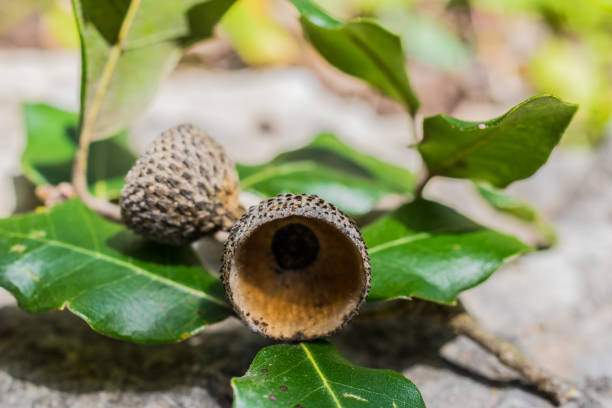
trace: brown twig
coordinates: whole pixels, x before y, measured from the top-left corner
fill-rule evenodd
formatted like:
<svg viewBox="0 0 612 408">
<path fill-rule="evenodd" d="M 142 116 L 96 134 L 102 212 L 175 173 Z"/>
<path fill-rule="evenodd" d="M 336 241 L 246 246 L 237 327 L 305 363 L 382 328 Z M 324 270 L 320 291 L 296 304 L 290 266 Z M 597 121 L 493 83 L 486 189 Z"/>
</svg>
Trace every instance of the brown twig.
<svg viewBox="0 0 612 408">
<path fill-rule="evenodd" d="M 36 187 L 35 192 L 36 197 L 41 200 L 46 207 L 50 207 L 54 206 L 74 197 L 75 193 L 72 184 L 64 182 L 57 185 L 53 185 L 47 184 Z"/>
<path fill-rule="evenodd" d="M 526 383 L 535 386 L 537 390 L 547 396 L 558 405 L 582 397 L 582 393 L 573 385 L 531 362 L 523 353 L 510 343 L 492 334 L 484 328 L 471 316 L 466 312 L 455 315 L 449 322 L 449 326 L 458 334 L 464 335 L 477 343 L 496 357 L 500 362 L 516 371 Z"/>
<path fill-rule="evenodd" d="M 464 308 L 460 302 L 455 306 L 447 306 L 417 299 L 407 301 L 397 301 L 379 305 L 375 303 L 370 305 L 369 309 L 364 311 L 355 319 L 357 324 L 365 324 L 381 320 L 402 316 L 403 324 L 416 324 L 415 329 L 421 332 L 437 327 L 450 328 L 456 335 L 464 335 L 478 344 L 498 359 L 501 363 L 517 372 L 525 384 L 531 386 L 557 404 L 575 400 L 579 403 L 584 402 L 583 406 L 593 407 L 598 405 L 580 392 L 575 386 L 531 362 L 523 353 L 510 343 L 494 335 L 480 325 Z"/>
</svg>

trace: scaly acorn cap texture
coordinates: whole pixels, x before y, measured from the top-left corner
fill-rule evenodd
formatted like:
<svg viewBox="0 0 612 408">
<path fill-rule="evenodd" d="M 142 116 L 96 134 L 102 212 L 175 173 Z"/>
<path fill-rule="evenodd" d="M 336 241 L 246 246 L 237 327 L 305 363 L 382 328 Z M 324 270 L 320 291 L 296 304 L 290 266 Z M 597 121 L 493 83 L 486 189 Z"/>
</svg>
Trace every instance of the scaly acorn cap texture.
<svg viewBox="0 0 612 408">
<path fill-rule="evenodd" d="M 370 287 L 371 266 L 366 246 L 356 224 L 352 220 L 333 205 L 314 195 L 282 194 L 251 207 L 233 227 L 226 242 L 221 273 L 227 295 L 237 313 L 251 329 L 273 339 L 288 341 L 309 340 L 329 335 L 338 330 L 354 316 L 365 299 Z"/>
<path fill-rule="evenodd" d="M 140 158 L 126 176 L 120 199 L 122 219 L 129 228 L 151 240 L 164 244 L 181 245 L 191 242 L 219 230 L 229 230 L 244 211 L 238 200 L 239 190 L 238 177 L 234 164 L 219 144 L 197 127 L 187 124 L 163 132 Z"/>
</svg>

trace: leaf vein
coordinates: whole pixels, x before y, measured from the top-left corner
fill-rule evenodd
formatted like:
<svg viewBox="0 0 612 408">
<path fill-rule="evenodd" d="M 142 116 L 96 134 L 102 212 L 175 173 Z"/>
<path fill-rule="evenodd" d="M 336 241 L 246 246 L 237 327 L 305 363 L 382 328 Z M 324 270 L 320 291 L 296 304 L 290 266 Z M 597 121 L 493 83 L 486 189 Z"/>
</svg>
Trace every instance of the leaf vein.
<svg viewBox="0 0 612 408">
<path fill-rule="evenodd" d="M 502 128 L 497 124 L 495 128 L 491 129 L 490 133 L 481 138 L 476 139 L 474 142 L 467 146 L 462 150 L 460 150 L 455 153 L 445 161 L 440 164 L 437 168 L 431 170 L 431 175 L 441 174 L 450 167 L 456 164 L 460 160 L 481 146 L 486 144 L 497 136 Z M 450 125 L 454 127 L 456 126 Z"/>
<path fill-rule="evenodd" d="M 293 402 L 293 403 L 289 405 L 292 406 L 292 407 L 296 405 L 300 402 L 304 402 L 306 398 L 307 398 L 311 395 L 324 387 L 325 386 L 321 385 L 306 393 L 305 395 L 301 396 Z"/>
<path fill-rule="evenodd" d="M 98 284 L 92 287 L 88 287 L 81 291 L 77 294 L 71 297 L 70 302 L 77 301 L 80 297 L 93 291 L 98 290 L 104 287 L 109 286 L 121 281 L 126 280 L 133 278 L 133 276 L 129 275 L 125 275 L 113 280 Z"/>
<path fill-rule="evenodd" d="M 78 206 L 80 212 L 83 217 L 82 217 L 89 228 L 85 228 L 89 231 L 88 232 L 91 237 L 94 248 L 98 253 L 100 250 L 100 245 L 98 240 L 95 234 L 93 233 L 94 229 L 92 223 L 91 225 L 91 221 L 84 210 L 84 207 L 80 206 Z"/>
<path fill-rule="evenodd" d="M 143 275 L 184 292 L 191 294 L 198 297 L 204 298 L 225 307 L 230 308 L 227 303 L 217 298 L 206 293 L 152 273 L 135 265 L 120 260 L 99 252 L 94 252 L 90 250 L 59 241 L 55 240 L 37 238 L 28 236 L 24 234 L 6 231 L 3 232 L 9 236 L 46 243 L 49 245 L 60 247 L 86 255 L 104 260 L 108 262 L 131 270 L 139 275 Z"/>
<path fill-rule="evenodd" d="M 392 84 L 394 88 L 398 93 L 411 112 L 415 112 L 416 108 L 412 106 L 414 102 L 411 97 L 406 94 L 400 82 L 391 71 L 374 51 L 370 49 L 366 43 L 353 33 L 348 30 L 346 32 L 349 39 L 354 43 L 366 54 L 381 71 L 384 75 Z"/>
<path fill-rule="evenodd" d="M 431 235 L 427 233 L 420 233 L 408 236 L 394 240 L 390 241 L 371 247 L 368 252 L 371 256 L 374 253 L 393 247 L 402 245 L 403 244 L 419 240 L 425 239 L 431 237 Z"/>
<path fill-rule="evenodd" d="M 250 188 L 255 184 L 277 176 L 291 174 L 289 173 L 300 171 L 310 171 L 314 170 L 318 167 L 315 163 L 307 161 L 300 162 L 281 164 L 277 166 L 271 166 L 244 178 L 241 182 L 242 187 L 245 189 Z"/>
<path fill-rule="evenodd" d="M 57 236 L 54 224 L 49 212 L 47 211 L 49 210 L 45 210 L 45 217 L 48 223 L 51 234 L 53 238 L 57 238 Z"/>
<path fill-rule="evenodd" d="M 74 269 L 63 275 L 56 276 L 56 278 L 51 280 L 46 280 L 41 283 L 38 289 L 38 294 L 32 298 L 32 302 L 36 301 L 40 296 L 44 290 L 54 285 L 56 281 L 60 279 L 64 279 L 78 272 L 86 266 L 90 264 L 97 259 L 90 259 L 82 263 L 74 268 Z M 47 248 L 47 245 L 44 245 L 39 248 Z"/>
<path fill-rule="evenodd" d="M 269 379 L 269 381 L 271 381 L 288 372 L 295 369 L 296 368 L 309 359 L 305 358 L 299 362 L 291 367 L 285 370 L 280 373 L 276 374 L 276 375 Z"/>
<path fill-rule="evenodd" d="M 310 351 L 304 343 L 300 343 L 300 345 L 309 360 L 320 378 L 324 386 L 332 398 L 335 404 L 339 408 L 343 408 L 338 398 L 329 384 L 326 378 L 323 374 L 315 359 Z"/>
</svg>

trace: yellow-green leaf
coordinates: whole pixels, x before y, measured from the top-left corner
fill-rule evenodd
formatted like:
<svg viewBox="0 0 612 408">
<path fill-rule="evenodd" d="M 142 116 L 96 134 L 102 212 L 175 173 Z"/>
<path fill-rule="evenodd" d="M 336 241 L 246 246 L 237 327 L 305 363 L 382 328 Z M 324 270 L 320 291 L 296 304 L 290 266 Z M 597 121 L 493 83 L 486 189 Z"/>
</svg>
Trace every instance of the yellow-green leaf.
<svg viewBox="0 0 612 408">
<path fill-rule="evenodd" d="M 94 118 L 91 131 L 94 139 L 108 136 L 123 130 L 146 109 L 159 85 L 175 67 L 185 48 L 197 41 L 210 37 L 216 24 L 235 0 L 161 0 L 153 1 L 131 0 L 104 1 L 94 0 L 74 0 L 73 4 L 81 40 L 82 60 L 81 101 L 81 112 L 82 118 L 88 115 Z"/>
</svg>

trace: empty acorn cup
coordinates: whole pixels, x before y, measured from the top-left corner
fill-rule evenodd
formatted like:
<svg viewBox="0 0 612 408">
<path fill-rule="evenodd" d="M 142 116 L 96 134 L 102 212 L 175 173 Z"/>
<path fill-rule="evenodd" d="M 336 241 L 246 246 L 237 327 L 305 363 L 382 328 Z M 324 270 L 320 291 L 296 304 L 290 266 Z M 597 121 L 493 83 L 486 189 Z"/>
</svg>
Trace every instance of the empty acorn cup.
<svg viewBox="0 0 612 408">
<path fill-rule="evenodd" d="M 163 132 L 139 159 L 127 175 L 120 199 L 121 214 L 124 222 L 129 228 L 151 240 L 164 244 L 179 245 L 188 243 L 219 230 L 229 230 L 245 211 L 238 201 L 239 190 L 238 177 L 234 164 L 219 144 L 200 129 L 192 125 L 182 125 Z"/>
<path fill-rule="evenodd" d="M 371 268 L 366 246 L 356 224 L 337 208 L 317 196 L 284 194 L 264 201 L 250 208 L 233 227 L 226 242 L 221 273 L 226 292 L 237 313 L 253 330 L 273 339 L 294 341 L 314 339 L 331 334 L 339 329 L 353 317 L 369 292 Z"/>
</svg>

